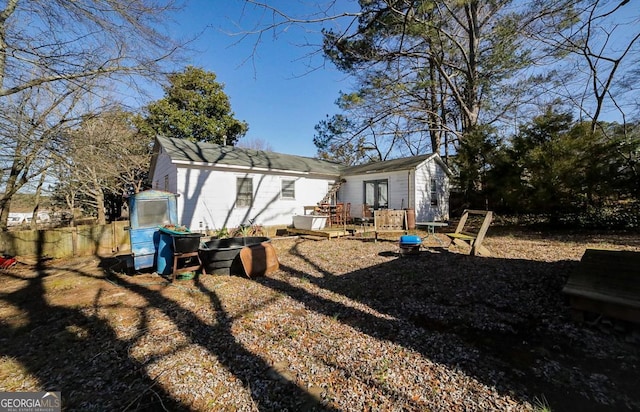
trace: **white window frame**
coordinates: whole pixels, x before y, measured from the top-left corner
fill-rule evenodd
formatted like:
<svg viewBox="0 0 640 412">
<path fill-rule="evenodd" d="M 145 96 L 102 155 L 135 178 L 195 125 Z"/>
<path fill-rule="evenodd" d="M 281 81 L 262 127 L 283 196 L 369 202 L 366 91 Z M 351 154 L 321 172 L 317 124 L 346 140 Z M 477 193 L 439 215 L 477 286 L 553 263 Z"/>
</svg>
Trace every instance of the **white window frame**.
<svg viewBox="0 0 640 412">
<path fill-rule="evenodd" d="M 437 183 L 437 179 L 433 178 L 431 179 L 430 180 L 430 205 L 433 206 L 438 206 L 438 196 Z"/>
</svg>

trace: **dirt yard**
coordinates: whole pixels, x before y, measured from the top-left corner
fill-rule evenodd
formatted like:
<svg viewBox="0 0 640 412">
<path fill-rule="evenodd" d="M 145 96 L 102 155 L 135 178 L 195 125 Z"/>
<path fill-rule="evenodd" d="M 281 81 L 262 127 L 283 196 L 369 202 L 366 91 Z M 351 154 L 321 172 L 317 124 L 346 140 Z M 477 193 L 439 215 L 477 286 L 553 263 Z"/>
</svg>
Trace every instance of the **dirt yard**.
<svg viewBox="0 0 640 412">
<path fill-rule="evenodd" d="M 281 270 L 266 277 L 251 279 L 240 276 L 205 275 L 172 283 L 153 273 L 127 275 L 116 258 L 91 258 L 21 265 L 0 274 L 0 391 L 62 391 L 64 409 L 83 411 L 127 410 L 260 411 L 272 410 L 389 411 L 536 410 L 541 411 L 640 410 L 640 327 L 602 317 L 590 316 L 585 323 L 574 323 L 561 290 L 587 247 L 640 251 L 640 234 L 545 234 L 491 230 L 484 244 L 493 252 L 490 258 L 472 257 L 459 248 L 444 249 L 433 243 L 418 256 L 398 257 L 395 241 L 274 239 Z"/>
</svg>

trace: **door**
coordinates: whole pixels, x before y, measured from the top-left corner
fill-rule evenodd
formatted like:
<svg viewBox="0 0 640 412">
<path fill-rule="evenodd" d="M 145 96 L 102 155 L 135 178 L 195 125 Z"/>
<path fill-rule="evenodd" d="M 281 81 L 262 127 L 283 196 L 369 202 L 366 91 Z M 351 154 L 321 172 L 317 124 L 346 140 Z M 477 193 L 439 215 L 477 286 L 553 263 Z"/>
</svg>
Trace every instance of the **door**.
<svg viewBox="0 0 640 412">
<path fill-rule="evenodd" d="M 364 183 L 364 203 L 368 205 L 371 208 L 376 210 L 379 209 L 384 209 L 388 208 L 388 179 L 382 179 L 378 180 L 366 181 Z"/>
</svg>

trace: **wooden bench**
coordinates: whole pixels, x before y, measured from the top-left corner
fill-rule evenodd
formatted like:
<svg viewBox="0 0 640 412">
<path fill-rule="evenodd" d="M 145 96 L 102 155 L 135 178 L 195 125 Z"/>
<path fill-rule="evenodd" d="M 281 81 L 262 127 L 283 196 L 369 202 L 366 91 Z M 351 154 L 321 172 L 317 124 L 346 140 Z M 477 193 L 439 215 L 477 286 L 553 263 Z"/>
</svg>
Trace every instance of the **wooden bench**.
<svg viewBox="0 0 640 412">
<path fill-rule="evenodd" d="M 375 240 L 377 241 L 379 233 L 407 233 L 407 219 L 405 210 L 374 210 L 374 224 Z"/>
<path fill-rule="evenodd" d="M 484 239 L 488 228 L 491 223 L 493 214 L 492 211 L 472 210 L 465 210 L 462 215 L 455 232 L 445 234 L 450 238 L 454 244 L 461 246 L 470 248 L 470 254 L 474 256 L 478 255 L 483 256 L 490 256 L 490 251 L 482 245 Z M 470 215 L 478 215 L 484 217 L 480 228 L 476 234 L 469 231 L 465 231 L 465 226 Z"/>
<path fill-rule="evenodd" d="M 587 249 L 582 257 L 578 268 L 570 274 L 569 278 L 562 292 L 569 297 L 569 301 L 574 320 L 583 321 L 585 312 L 600 314 L 614 318 L 636 323 L 640 323 L 640 252 L 591 249 Z"/>
</svg>

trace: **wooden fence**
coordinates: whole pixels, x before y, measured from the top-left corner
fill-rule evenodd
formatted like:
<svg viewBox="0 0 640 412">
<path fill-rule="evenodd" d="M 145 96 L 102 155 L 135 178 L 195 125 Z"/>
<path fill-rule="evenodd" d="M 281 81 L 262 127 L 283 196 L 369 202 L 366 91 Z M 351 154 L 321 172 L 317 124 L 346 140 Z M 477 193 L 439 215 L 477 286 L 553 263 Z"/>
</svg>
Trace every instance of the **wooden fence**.
<svg viewBox="0 0 640 412">
<path fill-rule="evenodd" d="M 129 221 L 118 221 L 103 225 L 83 225 L 74 227 L 39 230 L 24 230 L 0 232 L 0 253 L 12 256 L 18 256 L 40 258 L 64 258 L 86 256 L 107 256 L 122 252 L 130 252 L 129 232 L 124 228 L 129 227 Z"/>
</svg>

